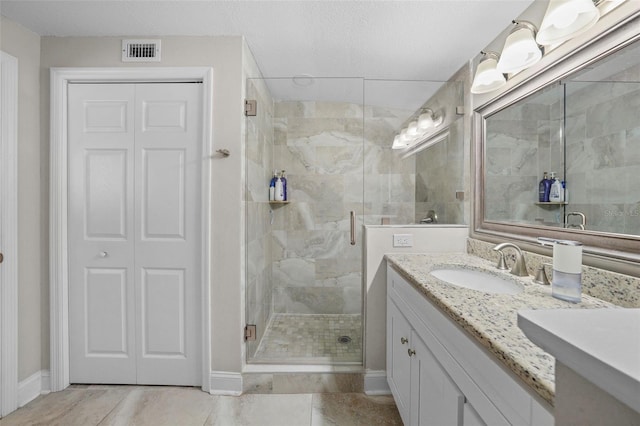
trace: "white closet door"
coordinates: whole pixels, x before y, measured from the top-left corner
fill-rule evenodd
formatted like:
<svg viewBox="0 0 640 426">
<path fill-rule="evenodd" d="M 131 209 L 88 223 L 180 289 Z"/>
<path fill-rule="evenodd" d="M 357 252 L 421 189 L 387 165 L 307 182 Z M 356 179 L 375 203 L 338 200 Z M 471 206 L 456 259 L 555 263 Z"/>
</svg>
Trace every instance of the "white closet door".
<svg viewBox="0 0 640 426">
<path fill-rule="evenodd" d="M 70 229 L 70 377 L 72 383 L 119 383 L 197 385 L 201 383 L 200 324 L 200 259 L 201 235 L 200 194 L 201 84 L 172 83 L 168 84 L 94 84 L 70 85 L 69 99 Z"/>
<path fill-rule="evenodd" d="M 200 108 L 201 84 L 146 84 L 137 86 L 136 103 L 135 155 L 136 159 L 135 182 L 136 199 L 135 220 L 136 296 L 139 308 L 136 312 L 138 335 L 138 383 L 185 385 L 200 384 L 200 332 L 200 293 L 201 207 L 200 162 L 201 120 Z"/>
<path fill-rule="evenodd" d="M 134 251 L 134 109 L 135 86 L 106 84 L 71 84 L 68 91 L 69 177 L 69 236 L 69 307 L 70 383 L 135 383 L 136 371 L 135 338 Z"/>
</svg>

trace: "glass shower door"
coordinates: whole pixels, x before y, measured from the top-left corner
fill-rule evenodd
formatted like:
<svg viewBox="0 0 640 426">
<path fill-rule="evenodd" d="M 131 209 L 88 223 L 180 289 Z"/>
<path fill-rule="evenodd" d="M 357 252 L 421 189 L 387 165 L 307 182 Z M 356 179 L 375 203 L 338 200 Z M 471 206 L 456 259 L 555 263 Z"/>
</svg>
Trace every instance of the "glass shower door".
<svg viewBox="0 0 640 426">
<path fill-rule="evenodd" d="M 305 79 L 251 79 L 248 83 L 249 97 L 255 96 L 258 103 L 258 116 L 247 118 L 247 250 L 246 322 L 257 325 L 257 340 L 247 345 L 247 361 L 258 363 L 362 364 L 362 222 L 363 212 L 364 135 L 363 80 L 350 78 L 309 78 Z M 286 171 L 288 202 L 269 202 L 268 184 L 275 170 Z"/>
</svg>

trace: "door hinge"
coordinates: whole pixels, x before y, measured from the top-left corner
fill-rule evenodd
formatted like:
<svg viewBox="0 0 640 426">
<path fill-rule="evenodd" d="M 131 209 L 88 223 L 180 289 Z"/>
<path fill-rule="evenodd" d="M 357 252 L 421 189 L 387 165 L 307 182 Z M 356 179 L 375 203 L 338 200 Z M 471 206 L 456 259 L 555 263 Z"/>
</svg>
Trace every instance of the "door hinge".
<svg viewBox="0 0 640 426">
<path fill-rule="evenodd" d="M 244 337 L 245 341 L 255 341 L 256 339 L 256 325 L 252 324 L 248 324 L 245 326 L 244 333 Z"/>
<path fill-rule="evenodd" d="M 257 114 L 257 101 L 255 100 L 245 100 L 245 116 L 256 116 Z"/>
</svg>

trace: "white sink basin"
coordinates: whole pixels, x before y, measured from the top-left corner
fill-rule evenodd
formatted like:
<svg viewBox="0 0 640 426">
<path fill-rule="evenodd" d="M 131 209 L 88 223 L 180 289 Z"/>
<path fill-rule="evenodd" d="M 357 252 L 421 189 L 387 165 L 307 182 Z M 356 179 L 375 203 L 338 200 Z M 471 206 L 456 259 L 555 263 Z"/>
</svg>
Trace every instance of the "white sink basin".
<svg viewBox="0 0 640 426">
<path fill-rule="evenodd" d="M 482 292 L 497 294 L 517 294 L 522 292 L 523 288 L 515 282 L 484 271 L 476 270 L 452 268 L 444 268 L 431 271 L 431 275 L 450 284 Z"/>
</svg>

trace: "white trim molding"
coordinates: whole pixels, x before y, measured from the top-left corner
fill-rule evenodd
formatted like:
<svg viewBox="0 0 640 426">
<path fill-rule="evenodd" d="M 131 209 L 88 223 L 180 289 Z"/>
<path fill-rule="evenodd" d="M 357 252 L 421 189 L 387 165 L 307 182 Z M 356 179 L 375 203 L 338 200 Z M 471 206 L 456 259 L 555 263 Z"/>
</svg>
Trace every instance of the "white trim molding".
<svg viewBox="0 0 640 426">
<path fill-rule="evenodd" d="M 18 207 L 17 192 L 18 182 L 17 173 L 18 153 L 17 149 L 18 127 L 18 60 L 12 56 L 0 51 L 0 216 L 0 251 L 4 256 L 4 260 L 0 267 L 0 419 L 18 408 Z"/>
<path fill-rule="evenodd" d="M 67 85 L 73 82 L 166 82 L 197 81 L 203 83 L 203 94 L 202 117 L 203 129 L 202 154 L 204 159 L 212 158 L 212 135 L 213 69 L 209 67 L 179 67 L 173 68 L 157 67 L 127 68 L 52 68 L 50 77 L 51 87 L 50 184 L 50 299 L 51 391 L 60 391 L 69 386 L 68 281 L 67 198 L 68 177 L 67 128 Z M 203 277 L 201 285 L 202 307 L 202 391 L 210 392 L 211 347 L 210 276 L 210 256 L 211 244 L 209 219 L 211 215 L 211 168 L 210 161 L 202 161 L 202 203 L 203 233 L 202 257 Z"/>
<path fill-rule="evenodd" d="M 238 396 L 242 394 L 243 390 L 243 381 L 241 373 L 237 373 L 217 371 L 211 371 L 209 382 L 210 388 L 208 392 L 213 395 L 221 395 Z"/>
<path fill-rule="evenodd" d="M 387 395 L 391 394 L 391 391 L 387 381 L 387 376 L 385 370 L 367 370 L 364 375 L 364 393 L 368 395 Z"/>
<path fill-rule="evenodd" d="M 18 402 L 20 408 L 32 401 L 39 396 L 50 392 L 49 370 L 42 370 L 33 374 L 33 375 L 22 381 L 18 385 Z"/>
</svg>

